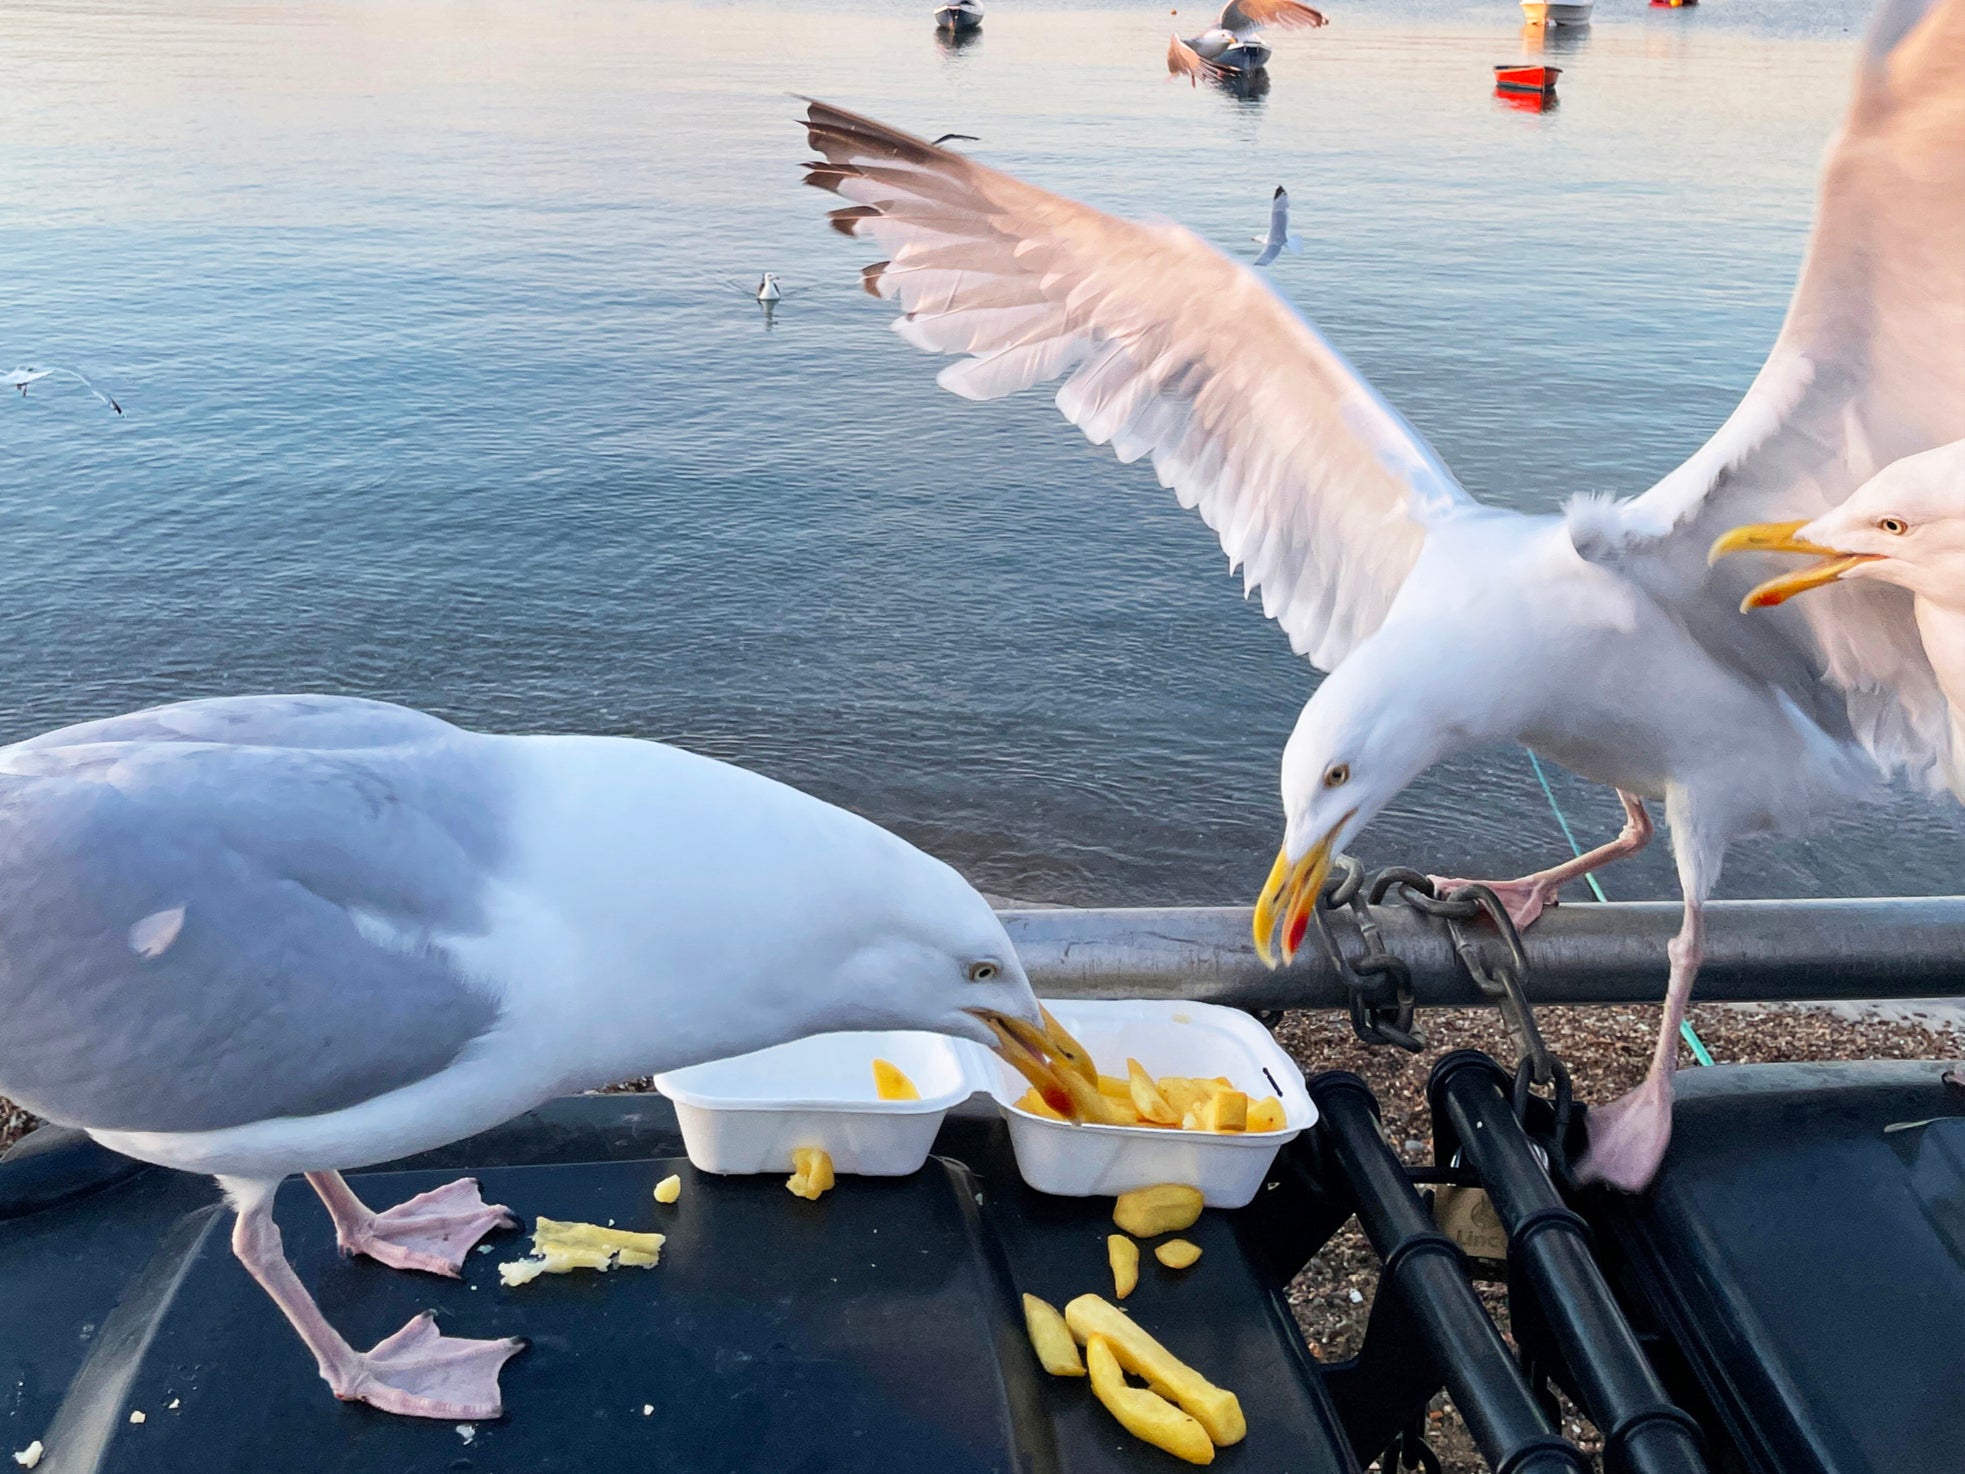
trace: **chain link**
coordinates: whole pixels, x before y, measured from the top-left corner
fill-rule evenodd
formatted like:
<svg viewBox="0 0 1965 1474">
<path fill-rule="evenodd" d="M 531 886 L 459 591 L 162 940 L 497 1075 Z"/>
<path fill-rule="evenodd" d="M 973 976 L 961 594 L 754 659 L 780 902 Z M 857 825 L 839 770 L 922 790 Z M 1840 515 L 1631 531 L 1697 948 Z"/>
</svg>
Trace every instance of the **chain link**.
<svg viewBox="0 0 1965 1474">
<path fill-rule="evenodd" d="M 1355 1034 L 1368 1045 L 1391 1045 L 1415 1053 L 1425 1048 L 1425 1036 L 1414 1026 L 1414 1000 L 1409 967 L 1385 946 L 1378 923 L 1371 914 L 1365 895 L 1365 872 L 1359 862 L 1347 855 L 1338 855 L 1311 915 L 1321 946 L 1349 991 L 1349 1014 Z M 1330 919 L 1341 908 L 1348 909 L 1362 944 L 1362 954 L 1355 959 L 1345 953 Z M 1388 989 L 1393 1001 L 1384 1002 Z"/>
</svg>

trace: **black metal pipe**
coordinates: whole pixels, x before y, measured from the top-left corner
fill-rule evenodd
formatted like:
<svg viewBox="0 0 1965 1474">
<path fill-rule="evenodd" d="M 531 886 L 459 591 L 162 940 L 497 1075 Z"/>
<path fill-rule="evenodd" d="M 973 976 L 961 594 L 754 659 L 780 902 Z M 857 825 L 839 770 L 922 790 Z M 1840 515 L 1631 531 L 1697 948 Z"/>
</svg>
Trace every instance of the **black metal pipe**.
<svg viewBox="0 0 1965 1474">
<path fill-rule="evenodd" d="M 1703 1001 L 1787 1001 L 1951 997 L 1959 991 L 1957 958 L 1965 954 L 1965 897 L 1791 900 L 1709 903 L 1697 997 Z M 1173 996 L 1246 1008 L 1344 1008 L 1350 999 L 1346 983 L 1315 944 L 1304 946 L 1291 966 L 1271 972 L 1254 953 L 1247 908 L 1005 909 L 1001 917 L 1040 996 L 1129 998 Z M 1657 1002 L 1665 991 L 1666 945 L 1682 923 L 1679 903 L 1568 903 L 1545 914 L 1523 938 L 1531 966 L 1524 988 L 1533 1003 L 1590 1004 Z M 1487 1001 L 1462 967 L 1443 926 L 1399 903 L 1371 908 L 1387 947 L 1409 965 L 1416 1001 L 1421 1008 L 1481 1006 Z"/>
<path fill-rule="evenodd" d="M 1380 1294 L 1389 1284 L 1417 1325 L 1427 1350 L 1480 1450 L 1496 1474 L 1588 1474 L 1590 1462 L 1553 1429 L 1473 1289 L 1458 1248 L 1440 1232 L 1379 1132 L 1376 1102 L 1362 1078 L 1347 1072 L 1330 1072 L 1308 1082 L 1320 1114 L 1317 1131 L 1351 1191 L 1360 1224 L 1383 1262 Z"/>
<path fill-rule="evenodd" d="M 1427 1090 L 1435 1121 L 1446 1121 L 1464 1159 L 1473 1165 L 1509 1237 L 1508 1255 L 1530 1289 L 1587 1412 L 1605 1434 L 1604 1462 L 1608 1474 L 1707 1474 L 1696 1422 L 1671 1403 L 1618 1306 L 1592 1254 L 1588 1226 L 1562 1202 L 1504 1093 L 1513 1082 L 1495 1061 L 1478 1051 L 1462 1050 L 1445 1056 L 1433 1070 Z"/>
</svg>

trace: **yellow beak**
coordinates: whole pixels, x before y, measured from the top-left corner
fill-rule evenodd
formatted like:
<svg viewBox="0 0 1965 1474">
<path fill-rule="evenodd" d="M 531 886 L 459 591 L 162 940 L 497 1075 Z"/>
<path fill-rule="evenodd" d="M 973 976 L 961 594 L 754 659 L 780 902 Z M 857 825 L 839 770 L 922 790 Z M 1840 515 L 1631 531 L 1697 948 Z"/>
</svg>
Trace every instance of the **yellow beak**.
<svg viewBox="0 0 1965 1474">
<path fill-rule="evenodd" d="M 1279 964 L 1270 944 L 1277 931 L 1279 914 L 1282 962 L 1292 961 L 1307 929 L 1309 912 L 1321 893 L 1330 868 L 1335 837 L 1356 810 L 1348 813 L 1298 860 L 1290 862 L 1286 846 L 1280 850 L 1256 903 L 1252 927 L 1256 950 L 1266 965 L 1273 968 Z"/>
<path fill-rule="evenodd" d="M 1736 528 L 1716 540 L 1709 551 L 1709 565 L 1725 555 L 1741 552 L 1774 552 L 1815 556 L 1821 561 L 1790 574 L 1769 580 L 1753 588 L 1742 601 L 1741 612 L 1778 605 L 1796 595 L 1838 580 L 1856 566 L 1875 560 L 1876 555 L 1846 553 L 1795 538 L 1807 521 L 1777 523 L 1751 524 Z"/>
<path fill-rule="evenodd" d="M 1025 1020 L 990 1010 L 974 1010 L 999 1040 L 996 1053 L 1026 1078 L 1051 1108 L 1071 1120 L 1104 1118 L 1089 1098 L 1097 1098 L 1096 1069 L 1087 1050 L 1040 1003 L 1041 1029 Z"/>
</svg>

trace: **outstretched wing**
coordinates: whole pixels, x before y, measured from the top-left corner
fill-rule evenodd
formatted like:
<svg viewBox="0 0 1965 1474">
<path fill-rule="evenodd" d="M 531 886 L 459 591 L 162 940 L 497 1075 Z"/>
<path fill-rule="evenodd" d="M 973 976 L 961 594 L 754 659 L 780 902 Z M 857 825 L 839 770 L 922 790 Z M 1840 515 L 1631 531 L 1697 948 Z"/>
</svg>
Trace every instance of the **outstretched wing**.
<svg viewBox="0 0 1965 1474">
<path fill-rule="evenodd" d="M 1581 498 L 1570 510 L 1570 527 L 1584 556 L 1646 569 L 1685 601 L 1700 599 L 1728 612 L 1749 583 L 1767 573 L 1754 559 L 1727 559 L 1708 574 L 1704 554 L 1716 536 L 1741 523 L 1814 518 L 1844 500 L 1882 467 L 1897 459 L 1965 437 L 1965 0 L 1884 0 L 1864 46 L 1848 116 L 1826 159 L 1813 237 L 1785 324 L 1766 363 L 1733 415 L 1695 455 L 1643 495 L 1622 504 Z M 1851 581 L 1762 616 L 1845 694 L 1855 732 L 1884 764 L 1938 781 L 1949 742 L 1945 707 L 1901 589 Z"/>
<path fill-rule="evenodd" d="M 1265 25 L 1279 29 L 1314 28 L 1327 24 L 1326 17 L 1320 12 L 1295 0 L 1230 0 L 1220 14 L 1218 25 L 1244 39 Z"/>
<path fill-rule="evenodd" d="M 906 307 L 895 330 L 922 349 L 968 356 L 939 374 L 941 386 L 970 399 L 993 399 L 1068 373 L 1057 406 L 1095 444 L 1110 444 L 1123 462 L 1150 456 L 1162 483 L 1203 516 L 1297 651 L 1327 669 L 1378 626 L 1423 543 L 1427 521 L 1472 503 L 1432 449 L 1320 335 L 1252 272 L 1177 225 L 1116 219 L 854 114 L 812 102 L 806 125 L 822 161 L 809 164 L 807 181 L 852 201 L 830 217 L 842 234 L 872 237 L 891 257 L 862 272 L 868 291 Z"/>
<path fill-rule="evenodd" d="M 1194 86 L 1203 78 L 1214 79 L 1224 76 L 1224 69 L 1204 58 L 1176 34 L 1171 36 L 1167 56 L 1167 65 L 1170 76 L 1186 76 Z"/>
<path fill-rule="evenodd" d="M 1269 264 L 1289 241 L 1288 218 L 1288 197 L 1283 188 L 1278 186 L 1273 196 L 1271 219 L 1268 233 L 1263 242 L 1263 249 L 1254 261 L 1254 265 L 1261 266 Z"/>
</svg>

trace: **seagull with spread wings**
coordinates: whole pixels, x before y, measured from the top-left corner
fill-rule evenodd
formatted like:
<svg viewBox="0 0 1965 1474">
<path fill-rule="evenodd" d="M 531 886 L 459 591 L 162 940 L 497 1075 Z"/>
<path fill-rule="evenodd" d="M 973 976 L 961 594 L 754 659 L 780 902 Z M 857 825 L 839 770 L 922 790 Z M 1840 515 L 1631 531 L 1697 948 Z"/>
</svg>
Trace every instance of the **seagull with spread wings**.
<svg viewBox="0 0 1965 1474">
<path fill-rule="evenodd" d="M 30 385 L 50 377 L 68 378 L 80 383 L 101 402 L 120 416 L 124 412 L 117 401 L 94 386 L 90 380 L 77 371 L 63 368 L 37 367 L 19 367 L 0 375 L 0 387 L 17 389 L 24 398 Z"/>
<path fill-rule="evenodd" d="M 1228 0 L 1214 26 L 1194 38 L 1183 39 L 1176 34 L 1170 40 L 1167 61 L 1169 74 L 1186 76 L 1192 81 L 1254 71 L 1264 66 L 1272 53 L 1260 36 L 1260 28 L 1266 25 L 1281 30 L 1321 27 L 1327 23 L 1325 15 L 1298 0 Z"/>
<path fill-rule="evenodd" d="M 1707 444 L 1650 490 L 1628 501 L 1579 495 L 1559 514 L 1530 515 L 1476 503 L 1417 431 L 1258 275 L 1176 224 L 1118 220 L 851 113 L 811 103 L 809 182 L 846 198 L 834 228 L 876 242 L 889 258 L 862 271 L 867 290 L 906 309 L 895 330 L 923 350 L 967 355 L 938 376 L 950 392 L 984 401 L 1066 374 L 1055 401 L 1067 418 L 1126 462 L 1150 457 L 1161 483 L 1202 515 L 1298 652 L 1330 673 L 1303 710 L 1282 756 L 1283 843 L 1255 910 L 1257 947 L 1294 955 L 1333 856 L 1426 768 L 1474 745 L 1512 740 L 1620 792 L 1629 818 L 1623 836 L 1586 857 L 1499 887 L 1512 915 L 1528 923 L 1563 882 L 1644 842 L 1646 799 L 1662 799 L 1684 896 L 1684 924 L 1669 949 L 1667 1007 L 1648 1075 L 1634 1092 L 1592 1112 L 1583 1174 L 1635 1191 L 1653 1177 L 1669 1139 L 1677 1035 L 1701 956 L 1702 910 L 1730 841 L 1749 832 L 1796 832 L 1825 809 L 1875 792 L 1879 766 L 1936 783 L 1948 762 L 1950 732 L 1942 693 L 1897 587 L 1852 581 L 1751 619 L 1736 610 L 1754 572 L 1744 559 L 1706 562 L 1714 538 L 1741 522 L 1820 516 L 1889 462 L 1965 435 L 1965 0 L 1885 0 L 1862 51 L 1849 113 L 1828 157 L 1813 240 L 1782 334 L 1742 404 Z"/>
</svg>

